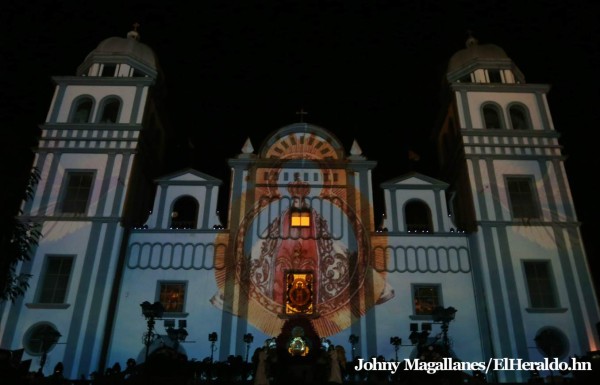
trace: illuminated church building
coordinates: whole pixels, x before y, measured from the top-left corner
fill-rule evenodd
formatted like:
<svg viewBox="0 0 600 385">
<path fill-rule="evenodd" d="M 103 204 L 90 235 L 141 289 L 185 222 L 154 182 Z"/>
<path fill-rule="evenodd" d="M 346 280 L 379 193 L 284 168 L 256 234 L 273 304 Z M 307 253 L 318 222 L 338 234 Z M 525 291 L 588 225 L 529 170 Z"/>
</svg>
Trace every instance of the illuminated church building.
<svg viewBox="0 0 600 385">
<path fill-rule="evenodd" d="M 600 315 L 559 144 L 546 97 L 549 85 L 526 83 L 523 74 L 500 47 L 469 38 L 467 46 L 450 57 L 446 75 L 448 102 L 444 120 L 436 135 L 443 181 L 414 172 L 381 183 L 385 211 L 383 223 L 374 217 L 372 175 L 376 162 L 365 158 L 357 141 L 347 150 L 330 130 L 302 122 L 276 128 L 256 149 L 250 140 L 240 144 L 240 154 L 228 161 L 231 177 L 226 228 L 217 217 L 217 198 L 223 182 L 192 168 L 156 176 L 163 159 L 164 121 L 159 101 L 162 88 L 160 68 L 154 53 L 133 30 L 125 37 L 111 37 L 101 42 L 78 67 L 76 75 L 53 77 L 56 87 L 41 134 L 34 164 L 42 173 L 33 198 L 24 204 L 25 217 L 41 223 L 43 235 L 31 261 L 22 264 L 19 271 L 34 276 L 24 297 L 1 306 L 0 348 L 25 350 L 23 358 L 38 364 L 43 353 L 42 335 L 52 328 L 61 334 L 57 343 L 47 346 L 46 374 L 59 362 L 63 362 L 66 376 L 75 379 L 132 357 L 141 363 L 157 349 L 174 348 L 197 360 L 247 354 L 243 335 L 253 334 L 252 350 L 280 334 L 287 321 L 308 318 L 318 336 L 345 347 L 348 356 L 394 358 L 393 336 L 402 337 L 399 359 L 415 356 L 408 334 L 431 325 L 430 342 L 442 331 L 435 307 L 457 309 L 448 331 L 453 355 L 464 361 L 485 361 L 491 357 L 540 361 L 550 351 L 562 360 L 599 349 L 595 325 Z M 155 323 L 156 339 L 146 347 L 142 338 L 148 327 L 139 304 L 161 302 L 165 312 Z M 165 326 L 181 324 L 190 335 L 182 344 L 168 338 Z M 529 378 L 529 372 L 496 372 L 499 382 L 520 381 Z M 351 335 L 359 337 L 351 350 L 349 340 Z M 207 337 L 215 331 L 214 347 Z"/>
</svg>

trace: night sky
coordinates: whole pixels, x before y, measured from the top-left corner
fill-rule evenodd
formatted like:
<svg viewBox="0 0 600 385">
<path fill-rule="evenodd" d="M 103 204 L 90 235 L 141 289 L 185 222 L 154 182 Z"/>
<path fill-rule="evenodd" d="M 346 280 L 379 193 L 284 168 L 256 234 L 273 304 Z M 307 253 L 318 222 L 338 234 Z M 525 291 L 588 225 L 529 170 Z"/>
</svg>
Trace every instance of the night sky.
<svg viewBox="0 0 600 385">
<path fill-rule="evenodd" d="M 141 40 L 156 52 L 167 83 L 166 103 L 170 121 L 170 171 L 189 166 L 223 180 L 220 207 L 225 210 L 230 171 L 225 160 L 238 154 L 247 137 L 257 150 L 268 134 L 300 119 L 296 113 L 301 108 L 308 112 L 304 120 L 333 131 L 348 150 L 356 138 L 368 159 L 379 161 L 373 175 L 377 203 L 381 201 L 379 184 L 409 171 L 407 152 L 411 149 L 422 156 L 415 170 L 438 177 L 430 137 L 440 113 L 441 86 L 449 57 L 463 47 L 469 31 L 483 44 L 491 42 L 503 48 L 524 74 L 527 82 L 552 85 L 548 98 L 552 116 L 567 158 L 565 163 L 591 267 L 599 271 L 597 238 L 600 210 L 591 188 L 600 168 L 596 143 L 600 124 L 600 7 L 594 1 L 453 1 L 443 0 L 421 1 L 205 1 L 73 1 L 9 0 L 0 4 L 0 123 L 5 187 L 1 199 L 10 208 L 31 164 L 31 148 L 35 146 L 38 127 L 45 119 L 54 89 L 51 76 L 75 75 L 76 68 L 101 41 L 112 36 L 124 36 L 138 21 Z M 186 152 L 188 142 L 195 146 L 191 155 Z M 379 216 L 383 209 L 377 206 L 375 215 Z"/>
</svg>

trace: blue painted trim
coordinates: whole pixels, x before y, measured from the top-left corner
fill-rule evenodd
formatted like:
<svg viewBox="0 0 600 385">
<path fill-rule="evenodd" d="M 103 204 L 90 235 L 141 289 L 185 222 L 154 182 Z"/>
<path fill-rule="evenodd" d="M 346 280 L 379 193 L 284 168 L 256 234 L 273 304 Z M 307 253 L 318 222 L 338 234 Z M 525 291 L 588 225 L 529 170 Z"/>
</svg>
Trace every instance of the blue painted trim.
<svg viewBox="0 0 600 385">
<path fill-rule="evenodd" d="M 143 86 L 137 86 L 136 89 L 134 100 L 129 121 L 132 124 L 136 124 L 137 115 L 139 114 L 139 110 L 142 108 L 141 103 L 142 96 L 143 94 L 143 90 L 146 88 Z"/>
<path fill-rule="evenodd" d="M 398 206 L 396 192 L 396 190 L 388 190 L 390 195 L 390 205 L 391 203 L 390 211 L 392 215 L 392 227 L 394 231 L 401 231 L 400 224 L 400 216 L 403 215 L 403 212 L 399 211 Z M 406 231 L 406 229 L 403 230 Z"/>
<path fill-rule="evenodd" d="M 486 292 L 484 282 L 484 273 L 481 260 L 485 257 L 480 254 L 479 239 L 478 235 L 468 236 L 469 251 L 471 249 L 470 262 L 472 269 L 472 280 L 474 291 L 473 295 L 475 300 L 476 312 L 478 322 L 477 322 L 480 335 L 480 342 L 482 350 L 482 355 L 485 361 L 498 357 L 495 353 L 493 342 L 493 335 L 490 324 L 490 313 L 488 309 L 488 303 L 486 300 Z M 496 373 L 492 373 L 492 377 L 496 377 Z"/>
<path fill-rule="evenodd" d="M 573 203 L 569 197 L 568 190 L 568 180 L 561 163 L 558 159 L 553 159 L 553 165 L 555 173 L 560 195 L 560 200 L 564 207 L 565 213 L 567 220 L 576 221 L 576 212 Z"/>
<path fill-rule="evenodd" d="M 168 229 L 168 224 L 170 223 L 164 223 L 164 213 L 166 202 L 165 203 L 166 197 L 166 188 L 164 187 L 160 187 L 159 185 L 159 190 L 157 198 L 159 203 L 156 215 L 157 215 L 157 219 L 156 228 L 163 229 Z"/>
<path fill-rule="evenodd" d="M 552 129 L 549 115 L 545 105 L 542 92 L 538 91 L 539 92 L 535 92 L 535 95 L 537 104 L 541 118 L 542 122 L 542 130 L 548 131 L 552 131 Z"/>
<path fill-rule="evenodd" d="M 210 186 L 206 186 L 206 196 L 205 203 L 203 209 L 203 215 L 202 228 L 204 229 L 208 229 L 209 227 L 209 221 L 211 217 L 210 209 L 212 205 L 212 190 L 214 186 L 208 185 Z"/>
<path fill-rule="evenodd" d="M 437 214 L 438 225 L 437 229 L 433 228 L 434 233 L 435 232 L 441 232 L 445 231 L 444 222 L 444 217 L 442 213 L 442 211 L 441 196 L 440 198 L 441 192 L 439 191 L 434 191 L 434 196 Z"/>
<path fill-rule="evenodd" d="M 370 230 L 374 229 L 374 225 L 371 221 L 371 216 L 367 214 L 371 212 L 373 208 L 373 198 L 371 194 L 371 184 L 369 180 L 369 169 L 361 169 L 359 172 L 359 178 L 360 198 L 361 198 L 360 202 L 361 212 L 366 214 L 359 218 L 365 228 Z"/>
<path fill-rule="evenodd" d="M 485 221 L 489 220 L 487 211 L 487 207 L 483 190 L 482 177 L 479 162 L 479 158 L 476 158 L 471 162 L 473 170 L 473 178 L 475 182 L 476 189 L 475 193 L 479 208 L 479 213 L 480 217 L 476 219 Z"/>
<path fill-rule="evenodd" d="M 95 257 L 100 244 L 100 235 L 103 225 L 99 223 L 93 223 L 90 230 L 90 236 L 82 263 L 81 274 L 79 278 L 79 286 L 73 289 L 76 293 L 70 325 L 66 339 L 67 347 L 62 361 L 65 366 L 69 368 L 77 367 L 81 368 L 82 361 L 89 360 L 90 354 L 82 354 L 78 362 L 75 362 L 77 349 L 81 341 L 80 336 L 82 329 L 90 324 L 83 325 L 82 321 L 85 315 L 86 305 L 89 299 L 88 294 L 92 284 L 91 276 L 94 271 Z M 100 311 L 92 306 L 90 309 L 89 319 L 94 318 L 92 313 Z M 111 249 L 106 242 L 104 249 Z M 90 335 L 95 336 L 95 331 Z M 90 373 L 88 370 L 83 373 Z M 91 349 L 86 352 L 91 352 Z"/>
<path fill-rule="evenodd" d="M 32 211 L 34 201 L 38 194 L 40 190 L 38 189 L 39 185 L 39 181 L 36 187 L 34 195 L 31 199 L 26 200 L 23 206 L 23 214 L 27 215 L 31 214 L 31 209 Z M 45 162 L 47 154 L 46 152 L 42 152 L 37 154 L 38 155 L 36 163 L 34 167 L 41 173 L 43 170 L 43 165 Z"/>
<path fill-rule="evenodd" d="M 110 266 L 113 259 L 113 245 L 117 244 L 117 240 L 121 238 L 122 232 L 118 224 L 114 223 L 106 224 L 106 230 L 103 244 L 105 245 L 102 249 L 95 282 L 93 282 L 92 293 L 89 299 L 91 303 L 89 316 L 86 328 L 91 332 L 86 332 L 82 346 L 82 351 L 87 352 L 98 351 L 101 347 L 102 341 L 96 342 L 96 338 L 99 334 L 100 324 L 106 315 L 101 312 L 104 303 L 108 303 L 109 299 L 105 299 L 104 294 L 106 290 L 113 282 L 114 277 L 109 275 Z M 80 360 L 80 370 L 85 370 L 90 371 L 92 354 L 88 354 L 85 358 Z M 116 255 L 114 259 L 118 259 Z"/>
<path fill-rule="evenodd" d="M 531 356 L 528 347 L 531 343 L 527 340 L 526 336 L 522 309 L 524 308 L 518 299 L 519 297 L 518 287 L 516 283 L 515 273 L 515 269 L 513 265 L 513 256 L 510 249 L 507 233 L 507 227 L 497 227 L 498 245 L 502 267 L 505 274 L 505 279 L 507 294 L 508 298 L 512 299 L 507 302 L 510 312 L 510 316 L 513 328 L 512 333 L 516 343 L 517 357 L 525 358 Z"/>
<path fill-rule="evenodd" d="M 96 216 L 104 216 L 104 211 L 108 196 L 109 189 L 111 178 L 112 168 L 113 170 L 116 154 L 112 153 L 107 155 L 108 157 L 104 171 L 103 179 L 100 192 L 99 200 L 96 212 Z"/>
<path fill-rule="evenodd" d="M 505 226 L 496 227 L 498 242 L 499 254 L 501 261 L 502 267 L 505 274 L 505 279 L 507 291 L 507 296 L 514 299 L 518 298 L 517 286 L 514 274 L 513 259 L 509 244 Z M 508 305 L 510 309 L 510 317 L 512 321 L 514 337 L 516 342 L 516 348 L 518 353 L 518 357 L 529 357 L 528 344 L 525 335 L 524 324 L 521 305 L 517 299 L 512 301 L 508 301 Z M 502 213 L 502 207 L 500 203 L 498 184 L 492 182 L 490 187 L 494 206 L 495 218 L 499 219 L 503 218 Z M 486 164 L 490 181 L 497 181 L 498 179 L 494 169 L 493 160 L 488 158 Z M 514 375 L 514 373 L 509 373 L 508 377 Z"/>
<path fill-rule="evenodd" d="M 233 234 L 237 233 L 240 221 L 240 208 L 242 193 L 242 189 L 244 185 L 244 171 L 248 169 L 248 162 L 230 162 L 230 165 L 234 166 L 234 173 L 232 177 L 232 186 L 231 197 L 241 197 L 236 200 L 232 199 L 230 202 L 231 219 L 228 224 Z M 232 334 L 234 334 L 233 325 L 233 321 L 234 315 L 230 312 L 222 312 L 221 327 L 221 335 L 219 348 L 222 356 L 219 359 L 225 359 L 224 355 L 230 350 Z M 223 306 L 226 308 L 233 306 L 234 286 L 234 261 L 236 256 L 232 252 L 224 254 L 227 256 L 226 266 L 228 266 L 226 273 L 225 286 L 223 292 Z M 252 202 L 247 199 L 246 202 Z M 233 247 L 229 248 L 233 251 Z"/>
<path fill-rule="evenodd" d="M 592 281 L 579 231 L 579 229 L 571 228 L 567 230 L 569 241 L 572 247 L 573 260 L 578 278 L 578 282 L 583 293 L 584 306 L 588 313 L 589 320 L 596 320 L 600 319 L 600 311 L 595 290 L 594 282 Z M 592 347 L 583 327 L 577 328 L 580 347 L 582 351 L 590 350 Z M 577 309 L 573 308 L 574 325 L 585 325 L 583 314 L 579 307 L 579 301 Z M 577 299 L 577 292 L 574 285 L 575 281 L 566 280 L 569 283 L 568 290 Z M 593 338 L 597 345 L 600 338 L 596 332 Z M 568 263 L 561 258 L 561 263 Z"/>
<path fill-rule="evenodd" d="M 52 158 L 51 163 L 43 193 L 38 211 L 39 215 L 43 216 L 47 214 L 48 204 L 53 186 L 57 183 L 56 178 L 57 171 L 58 167 L 60 161 L 61 153 L 55 153 Z M 59 202 L 56 202 L 56 206 L 60 203 Z M 55 212 L 58 210 L 57 206 Z"/>
<path fill-rule="evenodd" d="M 66 93 L 66 88 L 68 88 L 64 85 L 57 85 L 58 89 L 52 110 L 50 116 L 49 121 L 53 123 L 55 123 L 56 122 L 62 105 L 63 105 L 65 93 Z"/>
<path fill-rule="evenodd" d="M 465 129 L 473 129 L 473 126 L 470 113 L 470 105 L 468 100 L 467 93 L 465 90 L 460 90 L 460 98 L 463 110 L 463 113 L 465 122 Z"/>
<path fill-rule="evenodd" d="M 360 199 L 359 203 L 361 212 L 370 213 L 372 209 L 372 198 L 369 193 L 369 186 L 368 169 L 361 169 L 359 172 L 359 186 L 360 190 L 358 198 L 354 192 L 352 202 L 356 202 L 359 197 Z M 377 324 L 376 311 L 369 311 L 365 315 L 365 321 L 367 336 L 367 351 L 370 355 L 376 355 L 378 351 L 377 342 Z M 365 302 L 371 310 L 375 307 L 376 297 L 379 293 L 374 293 L 374 285 L 373 281 L 374 269 L 368 269 L 366 278 L 369 285 L 366 286 L 365 295 Z M 374 227 L 370 220 L 368 213 L 361 217 L 356 212 L 358 221 L 357 226 L 362 226 L 367 230 L 372 230 Z M 370 244 L 365 246 L 362 250 L 358 249 L 358 253 L 368 252 L 371 248 Z M 351 190 L 353 191 L 354 181 L 349 184 Z M 364 260 L 369 260 L 368 256 L 365 256 Z M 358 245 L 354 246 L 356 250 Z"/>
<path fill-rule="evenodd" d="M 489 269 L 487 272 L 491 288 L 491 292 L 488 297 L 488 304 L 495 304 L 496 316 L 495 320 L 498 327 L 495 334 L 499 341 L 499 351 L 495 352 L 501 357 L 513 357 L 513 353 L 511 348 L 509 339 L 502 337 L 512 335 L 507 323 L 508 315 L 505 306 L 507 301 L 504 297 L 502 286 L 499 279 L 500 269 L 497 263 L 497 259 L 494 247 L 494 241 L 492 231 L 494 229 L 487 227 L 481 227 L 485 252 L 485 257 L 488 261 Z M 510 372 L 506 374 L 506 382 L 515 382 L 515 377 L 514 373 Z"/>
<path fill-rule="evenodd" d="M 122 158 L 121 166 L 119 172 L 118 181 L 121 181 L 117 185 L 114 194 L 113 209 L 112 207 L 111 215 L 116 217 L 121 216 L 123 212 L 122 201 L 127 186 L 124 185 L 124 181 L 127 180 L 128 174 L 129 164 L 132 160 L 132 154 L 124 154 Z"/>
<path fill-rule="evenodd" d="M 551 184 L 549 179 L 550 177 L 548 174 L 548 167 L 544 161 L 540 161 L 539 166 L 542 177 L 543 188 L 548 200 L 548 208 L 551 214 L 552 221 L 558 221 L 559 217 L 558 216 L 558 211 L 556 202 L 553 193 Z M 540 218 L 542 216 L 540 210 Z M 539 205 L 541 207 L 541 201 Z"/>
<path fill-rule="evenodd" d="M 494 211 L 495 214 L 494 217 L 495 220 L 503 220 L 502 207 L 500 203 L 500 197 L 497 180 L 498 181 L 494 168 L 493 159 L 487 158 L 486 157 L 485 162 L 490 183 L 490 190 L 492 198 Z"/>
</svg>

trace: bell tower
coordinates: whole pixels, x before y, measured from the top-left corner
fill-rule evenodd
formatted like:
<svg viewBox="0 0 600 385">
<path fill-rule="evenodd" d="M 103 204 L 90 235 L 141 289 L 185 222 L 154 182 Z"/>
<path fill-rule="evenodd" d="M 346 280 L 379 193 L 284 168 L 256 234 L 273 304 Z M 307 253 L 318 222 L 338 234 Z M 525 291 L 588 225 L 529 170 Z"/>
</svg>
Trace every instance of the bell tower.
<svg viewBox="0 0 600 385">
<path fill-rule="evenodd" d="M 598 304 L 589 271 L 564 165 L 565 158 L 552 119 L 547 99 L 550 86 L 546 84 L 529 84 L 519 69 L 502 48 L 493 44 L 481 44 L 470 35 L 464 49 L 458 51 L 450 59 L 445 77 L 447 102 L 442 125 L 435 135 L 444 179 L 450 183 L 448 202 L 457 229 L 468 232 L 472 252 L 476 301 L 481 335 L 490 337 L 482 340 L 482 348 L 487 357 L 518 357 L 538 362 L 549 355 L 560 358 L 599 348 L 594 326 L 599 318 Z M 501 381 L 517 382 L 528 378 L 526 373 L 506 371 L 497 373 Z M 540 336 L 546 334 L 550 329 L 555 345 L 551 354 L 540 345 Z"/>
<path fill-rule="evenodd" d="M 75 378 L 104 366 L 103 360 L 112 326 L 112 320 L 122 267 L 122 245 L 126 243 L 129 228 L 145 221 L 151 207 L 153 193 L 152 178 L 162 171 L 163 119 L 158 101 L 162 90 L 162 77 L 156 56 L 151 48 L 141 42 L 137 23 L 126 37 L 112 37 L 104 40 L 88 54 L 73 76 L 52 77 L 56 87 L 45 122 L 41 126 L 41 135 L 33 164 L 42 174 L 34 195 L 23 207 L 25 219 L 39 223 L 42 236 L 32 259 L 21 266 L 21 273 L 31 274 L 30 286 L 25 295 L 10 306 L 5 307 L 3 317 L 2 346 L 26 349 L 23 359 L 34 358 L 51 351 L 43 371 L 49 374 L 56 362 L 63 362 L 67 378 Z M 56 343 L 46 347 L 39 344 L 40 332 L 50 328 L 60 336 Z"/>
</svg>

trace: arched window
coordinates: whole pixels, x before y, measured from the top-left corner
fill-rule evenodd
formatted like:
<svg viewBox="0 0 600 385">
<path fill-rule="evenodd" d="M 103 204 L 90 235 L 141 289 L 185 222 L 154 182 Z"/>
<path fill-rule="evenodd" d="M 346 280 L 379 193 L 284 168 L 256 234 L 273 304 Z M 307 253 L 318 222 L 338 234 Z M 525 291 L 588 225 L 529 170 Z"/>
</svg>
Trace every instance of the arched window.
<svg viewBox="0 0 600 385">
<path fill-rule="evenodd" d="M 502 128 L 502 122 L 499 108 L 496 105 L 488 104 L 483 107 L 484 128 L 488 129 L 498 129 Z"/>
<path fill-rule="evenodd" d="M 195 229 L 197 224 L 197 220 L 199 208 L 199 205 L 196 199 L 190 196 L 184 196 L 179 198 L 175 201 L 171 215 L 171 221 L 170 228 L 177 229 Z"/>
<path fill-rule="evenodd" d="M 105 100 L 102 106 L 100 116 L 101 116 L 99 122 L 102 123 L 117 123 L 121 102 L 116 98 L 110 98 Z"/>
<path fill-rule="evenodd" d="M 404 209 L 406 228 L 407 231 L 413 233 L 433 233 L 433 227 L 431 217 L 431 212 L 428 205 L 425 202 L 418 200 L 407 202 Z"/>
<path fill-rule="evenodd" d="M 531 128 L 529 121 L 529 115 L 527 110 L 524 106 L 520 105 L 513 105 L 509 107 L 509 111 L 512 128 L 516 130 L 525 130 Z"/>
<path fill-rule="evenodd" d="M 88 97 L 80 98 L 76 103 L 72 116 L 71 123 L 88 123 L 90 120 L 93 103 L 92 99 Z"/>
</svg>

